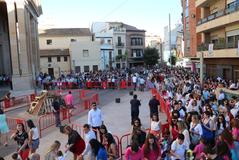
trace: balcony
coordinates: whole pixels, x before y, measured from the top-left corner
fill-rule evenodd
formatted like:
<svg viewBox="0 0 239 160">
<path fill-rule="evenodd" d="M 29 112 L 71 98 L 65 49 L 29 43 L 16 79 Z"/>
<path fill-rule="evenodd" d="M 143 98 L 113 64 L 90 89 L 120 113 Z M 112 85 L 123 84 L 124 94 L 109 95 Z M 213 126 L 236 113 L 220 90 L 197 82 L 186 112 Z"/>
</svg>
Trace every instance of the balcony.
<svg viewBox="0 0 239 160">
<path fill-rule="evenodd" d="M 211 1 L 213 0 L 196 0 L 195 5 L 197 7 L 201 7 L 206 5 Z"/>
<path fill-rule="evenodd" d="M 204 43 L 198 46 L 197 51 L 198 51 L 197 53 L 197 57 L 200 57 L 200 52 L 202 52 L 204 53 L 204 57 L 209 58 L 217 58 L 234 57 L 239 57 L 238 52 L 237 54 L 237 50 L 238 44 L 236 42 L 230 43 L 232 42 L 228 43 L 220 42 L 219 43 L 215 43 L 213 47 L 213 53 L 211 55 L 208 53 L 209 43 Z"/>
<path fill-rule="evenodd" d="M 226 49 L 214 50 L 211 55 L 210 53 L 209 55 L 208 50 L 207 51 L 203 51 L 204 55 L 204 58 L 230 58 L 228 57 L 233 58 L 237 58 L 239 57 L 237 53 L 237 49 L 235 48 L 231 49 Z M 197 57 L 200 57 L 200 55 L 202 51 L 198 52 L 197 53 Z"/>
<path fill-rule="evenodd" d="M 196 32 L 198 33 L 209 30 L 230 24 L 239 21 L 239 3 L 235 3 L 234 5 L 228 8 L 221 10 L 198 21 L 197 24 Z"/>
<path fill-rule="evenodd" d="M 116 42 L 116 47 L 124 47 L 124 43 L 120 42 L 118 42 L 117 44 Z"/>
</svg>

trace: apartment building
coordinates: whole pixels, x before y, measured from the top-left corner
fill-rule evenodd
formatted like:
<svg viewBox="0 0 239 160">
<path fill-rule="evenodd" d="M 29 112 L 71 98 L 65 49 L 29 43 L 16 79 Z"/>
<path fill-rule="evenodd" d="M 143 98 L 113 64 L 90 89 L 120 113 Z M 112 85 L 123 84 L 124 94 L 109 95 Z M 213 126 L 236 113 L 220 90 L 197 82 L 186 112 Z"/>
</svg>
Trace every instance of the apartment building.
<svg viewBox="0 0 239 160">
<path fill-rule="evenodd" d="M 227 79 L 231 79 L 235 80 L 239 79 L 239 17 L 239 0 L 196 0 L 195 3 L 196 9 L 200 9 L 200 18 L 197 22 L 196 31 L 198 39 L 197 57 L 200 57 L 201 53 L 204 56 L 205 72 L 207 76 L 215 77 L 220 76 Z"/>
<path fill-rule="evenodd" d="M 143 65 L 143 57 L 145 46 L 145 30 L 142 30 L 137 28 L 133 26 L 128 25 L 121 22 L 96 22 L 92 24 L 92 31 L 95 35 L 96 40 L 100 40 L 101 42 L 101 63 L 102 69 L 108 69 L 112 67 L 115 68 L 122 68 L 135 66 L 139 65 Z"/>
<path fill-rule="evenodd" d="M 93 38 L 93 36 L 89 29 L 90 28 L 50 28 L 52 29 L 41 30 L 39 35 L 40 55 L 40 68 L 41 72 L 47 73 L 55 77 L 59 77 L 61 73 L 66 74 L 70 73 L 72 68 L 72 62 L 71 58 L 70 47 L 72 43 L 78 43 L 78 45 L 83 45 L 84 47 L 85 42 L 91 42 Z"/>
</svg>

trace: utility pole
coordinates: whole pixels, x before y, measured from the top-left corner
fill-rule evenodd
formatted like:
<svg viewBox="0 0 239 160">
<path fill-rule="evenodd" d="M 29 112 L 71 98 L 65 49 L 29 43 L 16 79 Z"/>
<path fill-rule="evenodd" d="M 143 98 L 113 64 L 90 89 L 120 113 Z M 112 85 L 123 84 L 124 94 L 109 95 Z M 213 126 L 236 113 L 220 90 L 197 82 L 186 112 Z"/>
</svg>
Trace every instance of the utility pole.
<svg viewBox="0 0 239 160">
<path fill-rule="evenodd" d="M 172 58 L 171 45 L 171 16 L 169 12 L 169 44 L 170 58 L 170 65 L 172 68 Z"/>
<path fill-rule="evenodd" d="M 201 52 L 200 59 L 200 82 L 202 87 L 203 83 L 203 62 L 204 64 L 203 60 L 204 56 L 203 54 L 205 53 Z"/>
</svg>

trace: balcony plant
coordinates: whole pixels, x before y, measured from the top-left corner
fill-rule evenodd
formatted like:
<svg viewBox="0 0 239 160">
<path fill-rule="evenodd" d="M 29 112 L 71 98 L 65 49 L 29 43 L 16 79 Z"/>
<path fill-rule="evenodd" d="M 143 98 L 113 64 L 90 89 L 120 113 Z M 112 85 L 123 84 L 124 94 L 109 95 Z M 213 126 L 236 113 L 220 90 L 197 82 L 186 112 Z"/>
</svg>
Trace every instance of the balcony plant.
<svg viewBox="0 0 239 160">
<path fill-rule="evenodd" d="M 218 38 L 218 42 L 214 44 L 214 49 L 224 49 L 225 47 L 225 38 Z"/>
<path fill-rule="evenodd" d="M 200 43 L 202 44 L 198 45 L 198 51 L 207 51 L 208 49 L 208 44 L 206 43 Z"/>
</svg>

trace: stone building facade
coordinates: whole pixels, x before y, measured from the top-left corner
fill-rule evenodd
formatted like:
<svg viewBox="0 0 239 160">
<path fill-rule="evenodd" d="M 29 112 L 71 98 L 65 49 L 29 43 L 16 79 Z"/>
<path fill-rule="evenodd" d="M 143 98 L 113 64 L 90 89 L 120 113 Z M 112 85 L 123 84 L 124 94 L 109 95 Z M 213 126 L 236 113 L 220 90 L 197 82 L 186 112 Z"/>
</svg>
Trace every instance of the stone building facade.
<svg viewBox="0 0 239 160">
<path fill-rule="evenodd" d="M 39 55 L 38 32 L 38 23 L 37 19 L 42 13 L 41 5 L 39 0 L 0 0 L 0 74 L 5 74 L 11 77 L 12 82 L 11 89 L 15 91 L 28 90 L 32 90 L 34 87 L 34 81 L 36 76 L 39 72 Z"/>
</svg>

